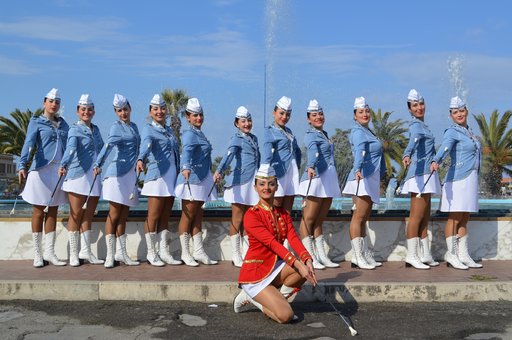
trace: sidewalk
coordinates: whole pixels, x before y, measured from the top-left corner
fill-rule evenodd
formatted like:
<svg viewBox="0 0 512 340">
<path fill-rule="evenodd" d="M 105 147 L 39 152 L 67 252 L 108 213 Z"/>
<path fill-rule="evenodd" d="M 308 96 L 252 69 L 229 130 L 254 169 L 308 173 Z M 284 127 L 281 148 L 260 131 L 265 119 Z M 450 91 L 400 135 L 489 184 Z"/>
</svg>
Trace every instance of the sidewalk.
<svg viewBox="0 0 512 340">
<path fill-rule="evenodd" d="M 121 265 L 109 270 L 100 265 L 93 266 L 88 264 L 75 268 L 69 266 L 59 267 L 50 265 L 42 268 L 32 268 L 32 261 L 22 260 L 0 261 L 0 300 L 30 299 L 35 300 L 127 300 L 150 301 L 185 300 L 200 302 L 223 302 L 230 303 L 239 290 L 236 283 L 239 270 L 226 261 L 221 261 L 218 265 L 193 268 L 184 265 L 178 266 L 154 267 L 145 262 L 133 267 Z M 407 269 L 403 262 L 385 262 L 382 267 L 372 270 L 351 269 L 349 262 L 341 262 L 341 268 L 321 270 L 316 270 L 319 286 L 314 288 L 306 284 L 296 300 L 305 301 L 321 301 L 326 298 L 335 299 L 340 302 L 372 302 L 385 301 L 389 302 L 440 301 L 490 301 L 503 300 L 512 301 L 512 261 L 501 261 L 483 261 L 483 269 L 459 270 L 448 268 L 444 262 L 439 266 L 426 270 Z"/>
</svg>

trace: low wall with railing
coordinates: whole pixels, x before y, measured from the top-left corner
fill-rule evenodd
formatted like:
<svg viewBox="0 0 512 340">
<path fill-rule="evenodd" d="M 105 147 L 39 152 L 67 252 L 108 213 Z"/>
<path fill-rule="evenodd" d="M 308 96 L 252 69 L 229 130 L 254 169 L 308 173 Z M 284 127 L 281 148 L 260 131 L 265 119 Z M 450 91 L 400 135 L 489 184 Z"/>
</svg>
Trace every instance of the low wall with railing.
<svg viewBox="0 0 512 340">
<path fill-rule="evenodd" d="M 475 259 L 498 260 L 512 260 L 512 216 L 493 217 L 481 214 L 476 216 L 472 216 L 468 225 L 470 252 Z M 406 255 L 405 240 L 406 214 L 395 213 L 391 217 L 384 214 L 373 214 L 367 226 L 374 248 L 376 259 L 391 261 L 403 261 Z M 0 260 L 33 259 L 33 254 L 30 217 L 0 217 Z M 228 233 L 230 222 L 229 213 L 224 211 L 217 215 L 211 212 L 204 217 L 203 228 L 206 251 L 212 258 L 222 260 L 232 260 Z M 328 249 L 329 256 L 337 261 L 350 260 L 351 250 L 348 230 L 351 217 L 347 214 L 336 216 L 331 215 L 325 222 L 323 227 Z M 128 244 L 128 253 L 132 258 L 145 259 L 146 247 L 143 232 L 144 216 L 131 216 L 127 224 Z M 429 234 L 432 240 L 432 250 L 434 258 L 442 260 L 446 249 L 444 234 L 445 216 L 434 216 L 429 223 Z M 92 249 L 101 258 L 105 258 L 106 252 L 104 233 L 103 233 L 105 217 L 96 217 L 93 224 Z M 68 258 L 67 218 L 59 218 L 57 226 L 56 253 L 62 259 Z M 175 257 L 180 258 L 180 245 L 177 232 L 177 218 L 173 218 L 170 223 L 171 235 L 170 249 Z M 299 220 L 298 213 L 294 213 L 294 224 L 298 229 Z"/>
</svg>

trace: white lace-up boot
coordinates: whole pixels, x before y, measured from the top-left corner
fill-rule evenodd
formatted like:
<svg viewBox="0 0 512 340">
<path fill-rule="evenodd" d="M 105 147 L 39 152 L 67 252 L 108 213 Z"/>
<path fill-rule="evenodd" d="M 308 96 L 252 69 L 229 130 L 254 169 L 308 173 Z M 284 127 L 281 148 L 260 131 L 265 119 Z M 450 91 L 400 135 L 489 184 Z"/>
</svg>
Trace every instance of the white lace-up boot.
<svg viewBox="0 0 512 340">
<path fill-rule="evenodd" d="M 194 260 L 194 259 L 190 253 L 189 242 L 190 244 L 190 238 L 191 238 L 190 234 L 185 232 L 178 237 L 180 237 L 181 251 L 181 260 L 188 266 L 190 266 L 195 267 L 200 265 Z"/>
<path fill-rule="evenodd" d="M 115 234 L 109 234 L 105 236 L 107 252 L 106 258 L 104 264 L 105 268 L 113 268 L 115 264 L 115 244 L 116 238 Z"/>
<path fill-rule="evenodd" d="M 370 269 L 375 269 L 375 266 L 368 263 L 363 253 L 364 241 L 362 237 L 357 237 L 351 240 L 352 250 L 351 268 Z"/>
<path fill-rule="evenodd" d="M 79 231 L 68 231 L 69 243 L 69 265 L 75 267 L 80 266 L 79 255 L 78 256 L 79 250 Z"/>
<path fill-rule="evenodd" d="M 313 240 L 310 236 L 305 236 L 302 240 L 303 245 L 311 256 L 313 261 L 313 267 L 314 269 L 318 269 L 320 270 L 325 269 L 325 266 L 319 262 L 315 255 L 314 245 Z"/>
<path fill-rule="evenodd" d="M 240 246 L 241 238 L 239 233 L 230 236 L 231 246 L 232 264 L 237 267 L 241 267 L 243 263 L 243 260 L 241 254 Z"/>
<path fill-rule="evenodd" d="M 439 262 L 435 261 L 432 256 L 430 249 L 429 241 L 428 237 L 421 239 L 420 243 L 419 256 L 421 262 L 426 264 L 430 266 L 430 267 L 434 267 L 439 265 Z"/>
<path fill-rule="evenodd" d="M 44 262 L 42 252 L 42 232 L 33 232 L 32 235 L 34 250 L 34 257 L 33 266 L 37 268 L 39 268 L 44 266 Z"/>
<path fill-rule="evenodd" d="M 156 253 L 155 249 L 156 237 L 156 233 L 154 232 L 147 232 L 149 233 L 145 233 L 145 236 L 147 248 L 147 254 L 146 258 L 149 263 L 154 266 L 160 267 L 165 265 L 165 264 L 159 257 Z"/>
<path fill-rule="evenodd" d="M 44 237 L 45 238 L 44 247 L 43 259 L 56 266 L 65 266 L 66 262 L 62 261 L 56 256 L 55 251 L 55 241 L 56 235 L 55 231 L 47 233 L 46 233 Z"/>
<path fill-rule="evenodd" d="M 373 249 L 371 250 L 369 249 L 369 245 L 371 245 L 370 237 L 366 236 L 363 239 L 363 254 L 366 259 L 367 263 L 375 267 L 379 267 L 382 266 L 382 263 L 375 260 L 373 256 Z"/>
<path fill-rule="evenodd" d="M 469 267 L 462 263 L 458 257 L 458 249 L 457 251 L 458 245 L 458 241 L 456 236 L 450 236 L 446 238 L 447 249 L 448 249 L 445 255 L 445 259 L 447 263 L 447 266 L 451 266 L 456 269 L 459 269 L 464 270 L 469 269 L 467 268 Z"/>
<path fill-rule="evenodd" d="M 97 259 L 97 257 L 92 253 L 90 240 L 91 230 L 86 230 L 80 234 L 80 240 L 81 246 L 80 251 L 78 255 L 79 259 L 81 259 L 87 261 L 92 264 L 103 264 L 104 262 L 103 260 Z"/>
<path fill-rule="evenodd" d="M 417 269 L 423 269 L 421 270 L 430 269 L 430 268 L 431 267 L 421 262 L 418 256 L 419 244 L 419 237 L 412 237 L 414 238 L 407 239 L 407 254 L 405 259 L 406 267 L 410 267 L 411 266 Z"/>
<path fill-rule="evenodd" d="M 213 260 L 209 258 L 209 257 L 204 250 L 203 245 L 203 243 L 202 232 L 198 232 L 197 234 L 193 235 L 193 241 L 194 247 L 193 256 L 194 260 L 198 261 L 206 265 L 213 265 L 218 263 L 218 261 Z"/>
<path fill-rule="evenodd" d="M 114 257 L 115 261 L 121 262 L 129 266 L 136 266 L 140 264 L 140 263 L 141 262 L 132 260 L 129 256 L 126 249 L 127 239 L 127 234 L 123 234 L 118 237 L 117 236 L 116 244 L 116 248 L 115 255 Z"/>
<path fill-rule="evenodd" d="M 331 268 L 335 268 L 339 267 L 339 264 L 333 262 L 328 258 L 326 253 L 325 250 L 325 246 L 324 235 L 321 235 L 315 238 L 315 242 L 318 258 L 320 263 L 326 267 Z"/>
<path fill-rule="evenodd" d="M 159 240 L 159 246 L 158 255 L 163 262 L 170 265 L 181 265 L 182 261 L 174 259 L 170 253 L 170 249 L 169 244 L 170 234 L 169 230 L 165 229 L 163 230 L 157 234 L 157 236 Z"/>
<path fill-rule="evenodd" d="M 462 263 L 470 268 L 482 268 L 483 266 L 482 264 L 478 263 L 475 262 L 471 257 L 468 250 L 468 239 L 467 235 L 463 236 L 458 239 L 458 257 L 459 259 Z"/>
</svg>

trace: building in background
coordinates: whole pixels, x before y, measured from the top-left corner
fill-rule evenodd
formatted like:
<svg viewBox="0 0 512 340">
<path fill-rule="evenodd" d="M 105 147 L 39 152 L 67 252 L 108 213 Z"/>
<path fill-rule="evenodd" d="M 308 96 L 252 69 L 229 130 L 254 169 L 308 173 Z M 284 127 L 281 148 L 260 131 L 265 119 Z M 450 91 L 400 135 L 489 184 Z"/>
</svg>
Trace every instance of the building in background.
<svg viewBox="0 0 512 340">
<path fill-rule="evenodd" d="M 3 198 L 13 197 L 16 194 L 12 191 L 15 190 L 14 186 L 16 175 L 16 166 L 14 160 L 14 156 L 9 154 L 0 154 L 0 193 Z"/>
</svg>

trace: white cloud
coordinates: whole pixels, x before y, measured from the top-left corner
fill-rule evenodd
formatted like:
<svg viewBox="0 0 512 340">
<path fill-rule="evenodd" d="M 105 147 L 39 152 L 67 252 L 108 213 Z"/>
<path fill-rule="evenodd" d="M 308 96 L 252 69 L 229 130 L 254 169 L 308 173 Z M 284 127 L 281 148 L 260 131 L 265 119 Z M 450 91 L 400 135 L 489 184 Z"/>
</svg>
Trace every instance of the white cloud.
<svg viewBox="0 0 512 340">
<path fill-rule="evenodd" d="M 69 18 L 43 17 L 26 17 L 14 22 L 0 22 L 0 34 L 35 39 L 60 41 L 84 42 L 98 40 L 113 39 L 120 35 L 116 32 L 125 26 L 125 20 L 118 18 L 105 18 L 85 20 L 80 20 Z"/>
<path fill-rule="evenodd" d="M 33 68 L 18 60 L 6 57 L 0 55 L 0 74 L 8 75 L 21 76 L 32 75 L 38 73 L 37 69 Z"/>
</svg>

